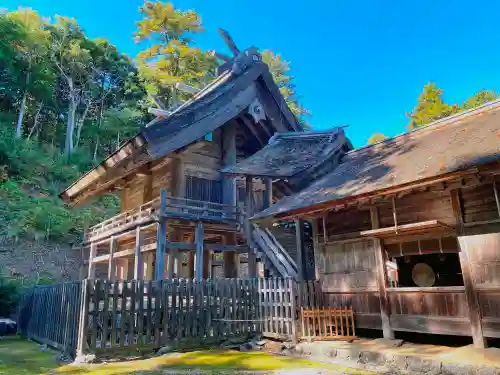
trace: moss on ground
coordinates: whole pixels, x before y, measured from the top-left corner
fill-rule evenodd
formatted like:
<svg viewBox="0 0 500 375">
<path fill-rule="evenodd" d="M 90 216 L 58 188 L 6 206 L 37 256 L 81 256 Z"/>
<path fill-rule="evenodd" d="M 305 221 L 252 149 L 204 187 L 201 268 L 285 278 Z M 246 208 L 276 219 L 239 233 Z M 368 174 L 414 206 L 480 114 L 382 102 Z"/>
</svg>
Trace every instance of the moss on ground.
<svg viewBox="0 0 500 375">
<path fill-rule="evenodd" d="M 77 366 L 70 365 L 60 366 L 56 363 L 57 352 L 49 350 L 44 352 L 39 350 L 39 345 L 19 338 L 7 338 L 0 341 L 0 374 L 13 375 L 151 375 L 173 374 L 176 370 L 183 371 L 190 370 L 185 374 L 194 374 L 198 371 L 205 371 L 214 373 L 223 372 L 236 374 L 241 371 L 270 371 L 287 369 L 291 370 L 295 369 L 316 368 L 330 369 L 356 375 L 367 374 L 368 372 L 286 357 L 280 357 L 261 352 L 245 352 L 222 350 L 209 350 L 178 353 L 140 360 Z"/>
</svg>

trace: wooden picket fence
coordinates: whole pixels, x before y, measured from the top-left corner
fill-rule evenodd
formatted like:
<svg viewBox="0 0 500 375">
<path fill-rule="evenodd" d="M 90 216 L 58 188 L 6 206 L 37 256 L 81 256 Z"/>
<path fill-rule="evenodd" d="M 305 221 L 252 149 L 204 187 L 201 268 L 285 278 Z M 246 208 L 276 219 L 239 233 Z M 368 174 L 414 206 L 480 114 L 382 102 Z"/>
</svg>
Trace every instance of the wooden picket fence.
<svg viewBox="0 0 500 375">
<path fill-rule="evenodd" d="M 78 324 L 80 316 L 81 306 L 81 294 L 82 282 L 69 282 L 54 285 L 40 286 L 36 286 L 23 296 L 18 307 L 18 331 L 19 333 L 37 341 L 51 346 L 69 354 L 74 354 L 76 350 L 78 330 Z"/>
<path fill-rule="evenodd" d="M 353 308 L 305 308 L 301 307 L 301 339 L 314 340 L 320 340 L 353 339 L 356 337 L 355 332 Z"/>
<path fill-rule="evenodd" d="M 129 281 L 91 280 L 47 286 L 38 286 L 25 296 L 19 307 L 19 331 L 28 337 L 63 350 L 71 355 L 91 353 L 98 355 L 112 355 L 121 352 L 148 352 L 166 345 L 185 347 L 219 344 L 229 339 L 237 338 L 243 340 L 257 333 L 269 337 L 287 340 L 296 340 L 305 335 L 301 326 L 308 322 L 309 334 L 321 338 L 326 331 L 312 328 L 311 324 L 326 324 L 326 320 L 309 318 L 305 309 L 324 308 L 320 284 L 316 282 L 297 283 L 291 279 L 270 278 L 266 279 L 242 279 L 192 280 L 179 279 L 156 281 L 133 280 Z M 341 336 L 343 326 L 338 326 L 336 336 Z M 336 326 L 331 324 L 332 333 Z"/>
</svg>

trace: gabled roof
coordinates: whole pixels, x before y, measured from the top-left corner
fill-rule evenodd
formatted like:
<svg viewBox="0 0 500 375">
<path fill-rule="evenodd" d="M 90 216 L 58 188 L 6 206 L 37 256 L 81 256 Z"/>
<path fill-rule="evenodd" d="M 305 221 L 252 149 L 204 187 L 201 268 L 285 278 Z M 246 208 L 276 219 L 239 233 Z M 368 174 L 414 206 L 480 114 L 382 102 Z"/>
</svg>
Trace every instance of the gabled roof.
<svg viewBox="0 0 500 375">
<path fill-rule="evenodd" d="M 117 174 L 115 169 L 120 166 L 123 174 L 128 165 L 134 168 L 179 150 L 201 139 L 208 134 L 240 115 L 257 101 L 265 113 L 265 117 L 275 131 L 301 131 L 302 129 L 297 120 L 286 104 L 266 65 L 262 60 L 256 48 L 252 47 L 242 52 L 229 63 L 223 65 L 217 78 L 165 118 L 151 123 L 143 127 L 137 135 L 122 145 L 118 150 L 60 194 L 65 201 L 72 202 L 78 196 L 84 194 L 92 187 L 92 196 L 100 193 L 101 189 L 95 189 L 95 184 L 103 184 L 109 189 L 110 174 Z M 264 125 L 259 122 L 255 124 L 256 128 Z M 139 157 L 140 161 L 136 164 L 133 159 Z"/>
<path fill-rule="evenodd" d="M 343 129 L 338 128 L 328 131 L 316 132 L 316 131 L 293 133 L 277 133 L 270 139 L 268 144 L 263 148 L 250 157 L 234 165 L 222 169 L 222 173 L 260 176 L 265 177 L 286 178 L 294 176 L 311 168 L 316 167 L 322 163 L 333 153 L 349 143 L 344 134 Z M 349 147 L 346 151 L 353 147 Z"/>
<path fill-rule="evenodd" d="M 298 193 L 287 198 L 254 216 L 253 220 L 283 214 L 306 208 L 310 211 L 324 204 L 371 195 L 386 189 L 436 177 L 490 162 L 500 160 L 500 100 L 435 122 L 427 126 L 384 141 L 374 145 L 357 149 L 347 153 L 337 168 Z"/>
</svg>

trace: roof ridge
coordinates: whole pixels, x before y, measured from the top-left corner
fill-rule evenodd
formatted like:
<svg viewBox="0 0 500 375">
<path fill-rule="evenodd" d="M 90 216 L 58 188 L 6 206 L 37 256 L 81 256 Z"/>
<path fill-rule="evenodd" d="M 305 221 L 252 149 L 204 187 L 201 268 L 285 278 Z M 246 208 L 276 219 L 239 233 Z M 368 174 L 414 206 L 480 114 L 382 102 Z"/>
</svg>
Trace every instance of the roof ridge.
<svg viewBox="0 0 500 375">
<path fill-rule="evenodd" d="M 422 135 L 425 133 L 435 131 L 446 125 L 450 125 L 466 118 L 490 111 L 500 108 L 500 99 L 496 99 L 496 100 L 486 103 L 478 107 L 445 117 L 432 122 L 427 125 L 390 137 L 376 143 L 364 146 L 351 150 L 346 154 L 352 154 L 356 152 L 365 150 L 384 143 L 390 143 L 404 136 L 413 135 L 419 133 L 416 135 Z"/>
</svg>

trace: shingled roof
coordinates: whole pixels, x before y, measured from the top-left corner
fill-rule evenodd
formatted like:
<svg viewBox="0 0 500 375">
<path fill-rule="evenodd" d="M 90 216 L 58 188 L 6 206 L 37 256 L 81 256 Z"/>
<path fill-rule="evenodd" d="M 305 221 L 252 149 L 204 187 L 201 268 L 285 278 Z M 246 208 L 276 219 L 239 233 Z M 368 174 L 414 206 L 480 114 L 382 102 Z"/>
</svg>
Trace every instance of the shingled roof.
<svg viewBox="0 0 500 375">
<path fill-rule="evenodd" d="M 125 162 L 139 155 L 143 163 L 158 159 L 200 140 L 206 135 L 221 127 L 253 106 L 256 100 L 262 105 L 266 120 L 270 123 L 273 131 L 291 132 L 303 130 L 285 102 L 267 66 L 262 60 L 256 48 L 252 47 L 240 53 L 231 63 L 224 64 L 217 78 L 166 117 L 153 122 L 143 127 L 137 135 L 125 143 L 99 165 L 83 176 L 59 195 L 68 203 L 95 185 L 102 185 L 109 179 L 110 171 Z M 263 126 L 260 121 L 254 125 L 259 132 L 259 126 Z M 96 194 L 101 190 L 97 189 L 92 194 Z"/>
<path fill-rule="evenodd" d="M 500 100 L 499 100 L 468 111 L 437 121 L 427 126 L 384 141 L 380 143 L 351 151 L 346 154 L 337 168 L 298 193 L 287 198 L 254 216 L 253 220 L 271 216 L 279 216 L 299 209 L 317 206 L 329 202 L 369 195 L 385 189 L 443 175 L 500 159 Z"/>
<path fill-rule="evenodd" d="M 232 166 L 222 169 L 222 173 L 284 178 L 291 177 L 311 168 L 313 168 L 324 162 L 332 153 L 348 143 L 342 128 L 336 128 L 330 131 L 319 132 L 283 133 L 277 133 L 270 139 L 268 144 L 263 148 L 250 157 Z"/>
</svg>

